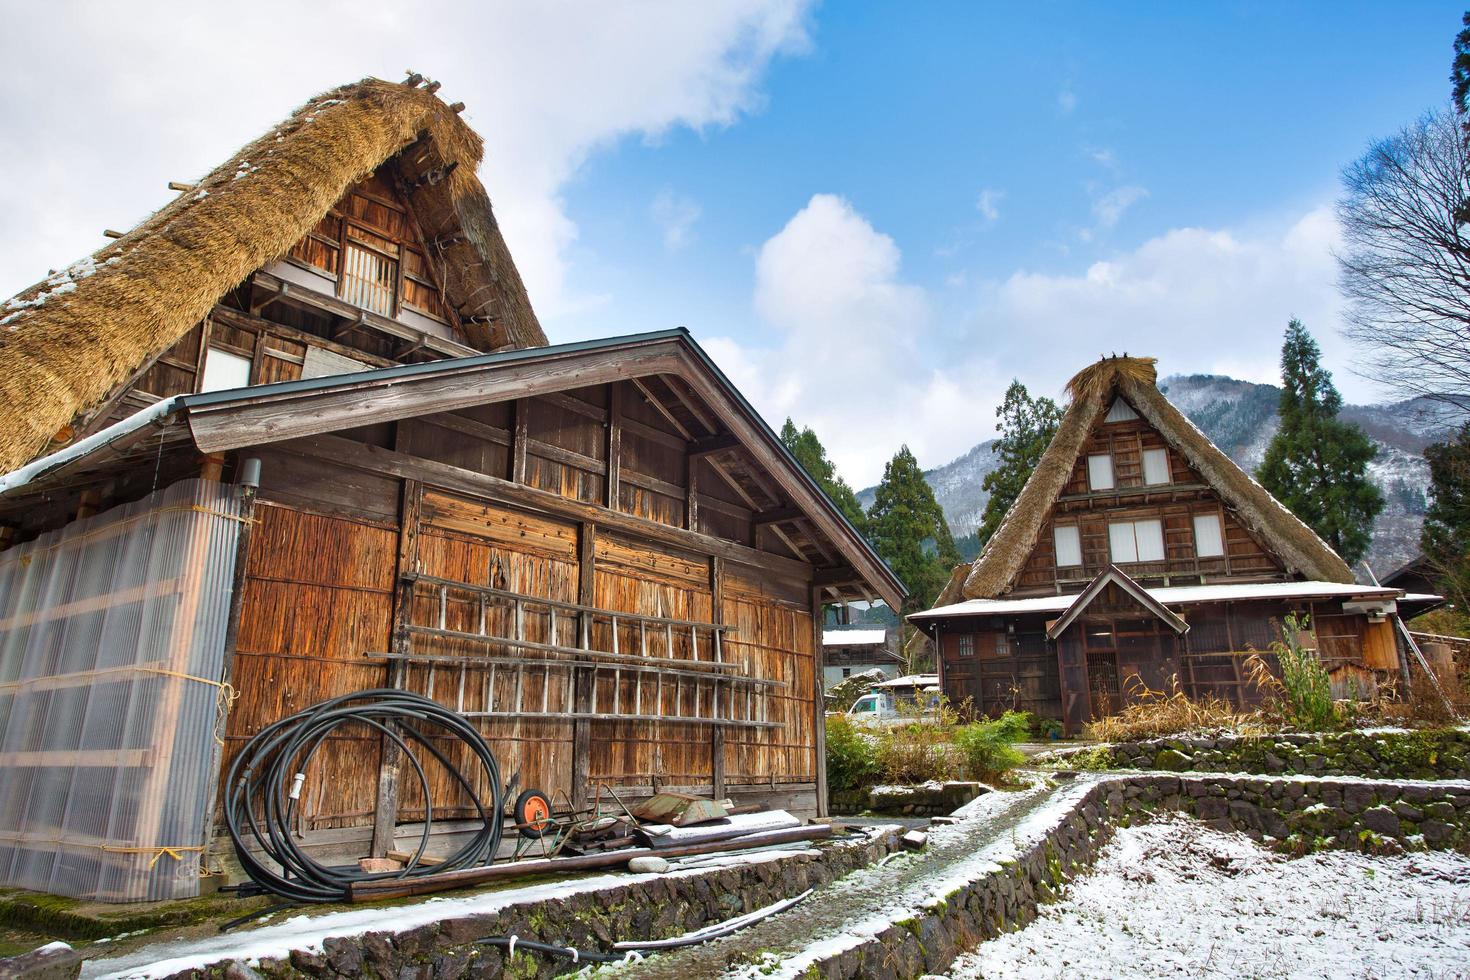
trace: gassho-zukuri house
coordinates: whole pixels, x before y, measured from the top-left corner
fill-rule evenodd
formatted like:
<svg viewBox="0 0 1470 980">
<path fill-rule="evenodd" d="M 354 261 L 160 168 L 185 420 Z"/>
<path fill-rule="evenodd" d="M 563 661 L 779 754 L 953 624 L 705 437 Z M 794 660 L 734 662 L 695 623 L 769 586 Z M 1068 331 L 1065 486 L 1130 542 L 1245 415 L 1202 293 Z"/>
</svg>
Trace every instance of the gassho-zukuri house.
<svg viewBox="0 0 1470 980">
<path fill-rule="evenodd" d="M 474 721 L 507 774 L 569 808 L 611 791 L 630 801 L 672 789 L 820 815 L 826 802 L 820 659 L 822 607 L 855 600 L 901 601 L 904 588 L 683 329 L 549 347 L 477 176 L 482 141 L 421 77 L 400 84 L 368 79 L 319 96 L 118 239 L 0 306 L 0 884 L 120 902 L 196 895 L 201 866 L 219 867 L 230 847 L 217 825 L 221 775 L 251 734 L 303 708 L 352 691 L 393 686 L 429 696 Z M 313 758 L 300 791 L 300 845 L 327 861 L 389 852 L 404 827 L 425 821 L 424 793 L 368 731 L 331 737 Z M 449 841 L 477 811 L 465 788 L 443 774 L 431 788 L 434 833 Z"/>
<path fill-rule="evenodd" d="M 990 714 L 1012 707 L 1062 721 L 1069 732 L 1118 709 L 1146 689 L 1171 692 L 1174 679 L 1189 696 L 1216 695 L 1243 706 L 1259 698 L 1244 662 L 1256 651 L 1267 656 L 1289 613 L 1310 616 L 1306 644 L 1318 650 L 1340 691 L 1368 691 L 1379 680 L 1401 680 L 1407 667 L 1397 612 L 1438 601 L 1436 596 L 1408 596 L 1400 589 L 1358 584 L 1344 560 L 1206 438 L 1159 391 L 1152 358 L 1107 357 L 1081 371 L 1068 385 L 1070 402 L 1053 440 L 1003 523 L 973 564 L 959 567 L 933 608 L 909 619 L 935 642 L 942 687 L 948 699 Z"/>
</svg>

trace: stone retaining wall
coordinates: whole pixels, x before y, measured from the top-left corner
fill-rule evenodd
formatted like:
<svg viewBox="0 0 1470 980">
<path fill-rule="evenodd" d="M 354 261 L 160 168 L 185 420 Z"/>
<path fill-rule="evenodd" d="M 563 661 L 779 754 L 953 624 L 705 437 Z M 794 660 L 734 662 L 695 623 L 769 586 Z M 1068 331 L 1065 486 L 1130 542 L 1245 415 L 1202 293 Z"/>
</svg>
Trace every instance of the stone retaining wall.
<svg viewBox="0 0 1470 980">
<path fill-rule="evenodd" d="M 581 969 L 567 960 L 518 951 L 508 962 L 503 949 L 473 944 L 482 937 L 506 935 L 584 950 L 603 949 L 613 942 L 671 937 L 725 920 L 825 884 L 877 860 L 898 848 L 897 834 L 892 833 L 823 845 L 820 855 L 802 854 L 700 873 L 638 880 L 623 886 L 574 894 L 565 898 L 514 905 L 495 912 L 447 920 L 400 933 L 378 932 L 325 939 L 322 950 L 295 950 L 285 959 L 267 959 L 252 967 L 226 958 L 206 970 L 190 970 L 172 975 L 171 980 L 206 977 L 251 980 L 258 978 L 300 978 L 375 977 L 389 980 L 457 980 L 474 977 L 542 978 Z"/>
<path fill-rule="evenodd" d="M 1091 865 L 1116 826 L 1166 808 L 1189 813 L 1218 828 L 1240 831 L 1256 839 L 1302 849 L 1337 847 L 1383 851 L 1398 848 L 1465 848 L 1470 840 L 1470 784 L 1403 784 L 1342 780 L 1302 780 L 1148 774 L 1107 779 L 1094 786 L 1041 837 L 995 871 L 955 891 L 919 915 L 898 922 L 872 939 L 813 964 L 806 975 L 833 980 L 861 977 L 876 980 L 897 980 L 945 971 L 959 951 L 1032 922 L 1041 903 L 1053 900 L 1068 879 Z"/>
<path fill-rule="evenodd" d="M 1051 759 L 1063 764 L 1071 760 L 1088 769 L 1124 768 L 1150 770 L 1276 774 L 1339 775 L 1379 779 L 1470 779 L 1470 732 L 1459 728 L 1394 732 L 1368 732 L 1169 738 L 1053 753 Z"/>
</svg>

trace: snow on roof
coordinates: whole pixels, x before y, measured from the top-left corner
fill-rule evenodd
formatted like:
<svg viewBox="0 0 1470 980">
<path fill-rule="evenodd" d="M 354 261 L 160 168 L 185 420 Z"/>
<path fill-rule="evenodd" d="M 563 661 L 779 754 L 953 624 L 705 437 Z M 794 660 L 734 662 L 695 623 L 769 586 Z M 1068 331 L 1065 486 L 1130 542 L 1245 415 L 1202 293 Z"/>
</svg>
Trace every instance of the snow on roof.
<svg viewBox="0 0 1470 980">
<path fill-rule="evenodd" d="M 823 647 L 838 646 L 853 646 L 880 645 L 886 642 L 887 632 L 885 628 L 872 628 L 868 629 L 823 629 L 822 641 Z"/>
<path fill-rule="evenodd" d="M 1401 589 L 1316 581 L 1293 582 L 1237 583 L 1156 588 L 1146 590 L 1153 599 L 1168 606 L 1255 599 L 1360 598 L 1365 599 L 1393 599 L 1402 595 Z M 911 621 L 967 616 L 1021 615 L 1064 612 L 1078 599 L 1077 594 L 1016 599 L 974 599 L 910 615 Z"/>
<path fill-rule="evenodd" d="M 936 686 L 939 682 L 938 674 L 914 674 L 901 676 L 881 683 L 875 686 L 880 688 L 899 687 L 919 687 Z"/>
</svg>

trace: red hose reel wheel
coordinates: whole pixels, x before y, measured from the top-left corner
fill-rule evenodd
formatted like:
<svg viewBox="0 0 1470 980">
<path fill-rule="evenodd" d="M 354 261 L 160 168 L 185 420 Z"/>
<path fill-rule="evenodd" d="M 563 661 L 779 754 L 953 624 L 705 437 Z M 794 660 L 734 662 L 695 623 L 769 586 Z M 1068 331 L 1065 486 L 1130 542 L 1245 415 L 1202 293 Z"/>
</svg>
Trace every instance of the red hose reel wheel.
<svg viewBox="0 0 1470 980">
<path fill-rule="evenodd" d="M 519 794 L 514 803 L 513 810 L 514 821 L 521 836 L 530 839 L 539 839 L 552 829 L 554 825 L 551 803 L 546 794 L 537 789 L 527 789 Z"/>
</svg>

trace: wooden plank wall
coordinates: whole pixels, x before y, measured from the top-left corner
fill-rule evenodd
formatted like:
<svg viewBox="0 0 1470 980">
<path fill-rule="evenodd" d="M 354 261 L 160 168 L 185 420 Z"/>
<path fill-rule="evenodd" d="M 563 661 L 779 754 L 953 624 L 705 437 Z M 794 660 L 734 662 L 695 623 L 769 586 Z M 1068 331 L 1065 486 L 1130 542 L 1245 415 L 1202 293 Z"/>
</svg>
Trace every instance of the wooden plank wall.
<svg viewBox="0 0 1470 980">
<path fill-rule="evenodd" d="M 813 781 L 816 776 L 817 740 L 812 706 L 816 693 L 817 662 L 812 613 L 795 583 L 781 580 L 767 572 L 733 563 L 727 565 L 724 584 L 723 621 L 737 628 L 727 643 L 727 659 L 741 663 L 745 673 L 781 681 L 788 686 L 769 695 L 769 719 L 782 722 L 783 728 L 763 731 L 733 730 L 726 736 L 724 751 L 725 781 L 730 785 Z"/>
<path fill-rule="evenodd" d="M 232 681 L 240 695 L 229 716 L 223 765 L 227 767 L 246 739 L 268 724 L 326 698 L 381 685 L 385 679 L 385 660 L 363 658 L 364 651 L 387 651 L 393 607 L 397 533 L 391 525 L 319 515 L 262 500 L 255 513 L 260 522 L 253 533 L 242 594 L 241 617 Z M 359 825 L 371 819 L 374 799 L 353 793 L 377 785 L 378 739 L 364 734 L 335 735 L 310 767 L 302 807 L 307 830 Z"/>
</svg>

